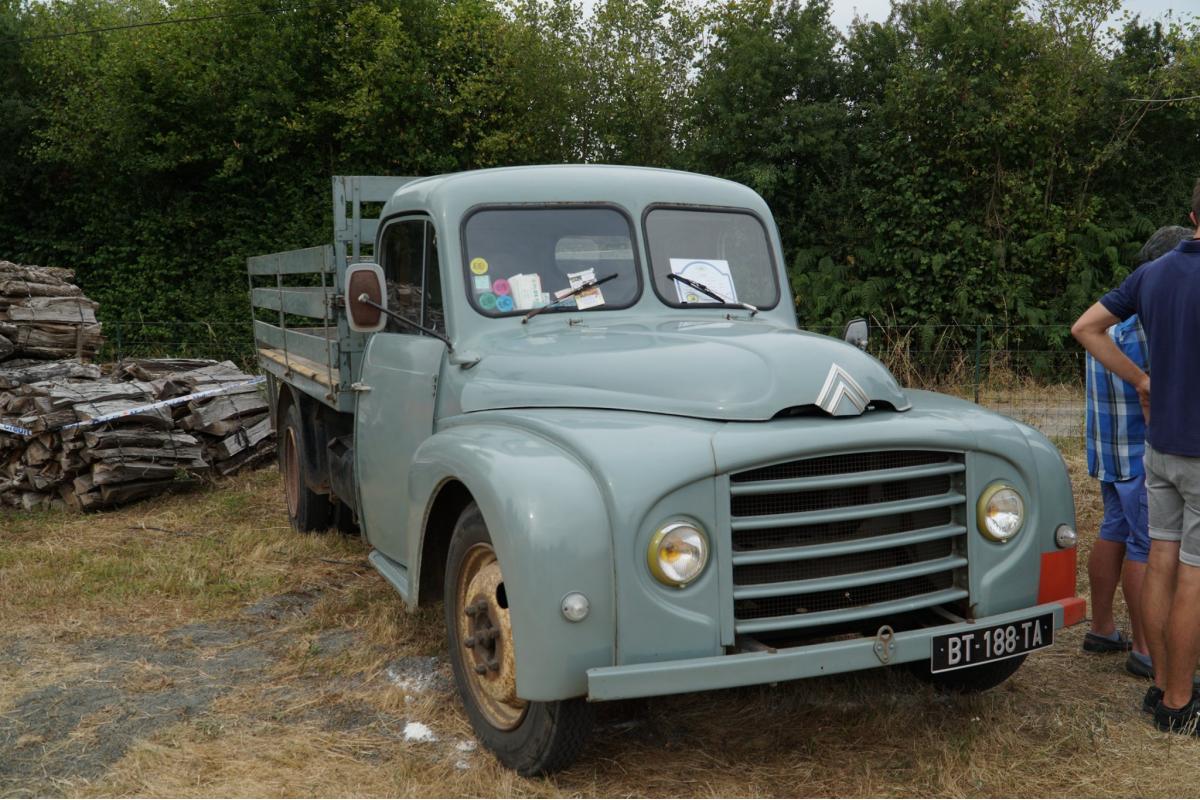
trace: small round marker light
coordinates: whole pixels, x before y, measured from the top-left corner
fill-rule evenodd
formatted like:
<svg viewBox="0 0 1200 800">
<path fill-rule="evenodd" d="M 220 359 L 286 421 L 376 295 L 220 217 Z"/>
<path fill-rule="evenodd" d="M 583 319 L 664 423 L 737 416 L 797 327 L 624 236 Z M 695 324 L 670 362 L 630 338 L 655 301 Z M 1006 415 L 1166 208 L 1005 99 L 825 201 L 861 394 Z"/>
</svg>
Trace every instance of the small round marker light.
<svg viewBox="0 0 1200 800">
<path fill-rule="evenodd" d="M 1070 525 L 1062 524 L 1057 527 L 1055 534 L 1055 540 L 1058 547 L 1064 549 L 1075 547 L 1077 543 L 1077 533 Z"/>
<path fill-rule="evenodd" d="M 564 616 L 568 621 L 577 623 L 583 621 L 588 615 L 590 611 L 590 602 L 584 594 L 577 592 L 571 592 L 564 596 L 561 605 L 561 610 Z"/>
</svg>

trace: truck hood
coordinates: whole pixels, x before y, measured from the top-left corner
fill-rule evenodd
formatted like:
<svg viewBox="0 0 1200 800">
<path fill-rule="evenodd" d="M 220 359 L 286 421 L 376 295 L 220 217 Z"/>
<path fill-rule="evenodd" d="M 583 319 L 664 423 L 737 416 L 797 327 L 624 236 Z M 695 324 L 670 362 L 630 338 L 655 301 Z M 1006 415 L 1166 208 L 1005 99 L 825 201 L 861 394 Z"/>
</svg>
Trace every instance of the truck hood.
<svg viewBox="0 0 1200 800">
<path fill-rule="evenodd" d="M 463 374 L 462 411 L 525 407 L 598 408 L 638 411 L 729 421 L 758 421 L 771 419 L 785 411 L 846 416 L 861 414 L 868 405 L 903 411 L 911 404 L 891 374 L 875 359 L 843 341 L 761 321 L 717 320 L 671 320 L 651 327 L 641 323 L 561 324 L 555 320 L 552 328 L 543 321 L 538 327 L 491 335 L 477 345 L 481 361 Z"/>
</svg>

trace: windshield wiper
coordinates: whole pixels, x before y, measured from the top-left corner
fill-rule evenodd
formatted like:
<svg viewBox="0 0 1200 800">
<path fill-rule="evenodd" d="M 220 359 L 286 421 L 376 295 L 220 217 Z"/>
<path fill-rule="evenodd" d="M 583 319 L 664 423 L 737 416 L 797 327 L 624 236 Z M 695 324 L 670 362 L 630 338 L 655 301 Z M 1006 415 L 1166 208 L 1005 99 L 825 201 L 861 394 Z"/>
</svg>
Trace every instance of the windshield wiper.
<svg viewBox="0 0 1200 800">
<path fill-rule="evenodd" d="M 550 308 L 564 301 L 618 277 L 618 273 L 614 273 L 604 277 L 585 282 L 568 293 L 543 306 L 530 310 L 522 319 L 522 324 L 527 323 L 529 319 Z"/>
<path fill-rule="evenodd" d="M 701 283 L 674 273 L 668 273 L 669 278 L 695 289 L 725 305 L 735 305 L 749 311 L 752 317 L 758 313 L 759 309 L 751 304 L 743 302 L 734 302 L 722 296 L 712 289 Z"/>
</svg>

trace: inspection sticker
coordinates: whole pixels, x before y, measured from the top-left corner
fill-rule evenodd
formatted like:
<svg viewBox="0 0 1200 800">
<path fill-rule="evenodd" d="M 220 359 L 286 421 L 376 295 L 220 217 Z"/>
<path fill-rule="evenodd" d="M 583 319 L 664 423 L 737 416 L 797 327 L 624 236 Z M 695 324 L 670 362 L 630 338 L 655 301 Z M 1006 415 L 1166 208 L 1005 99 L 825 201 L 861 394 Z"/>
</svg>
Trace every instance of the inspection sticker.
<svg viewBox="0 0 1200 800">
<path fill-rule="evenodd" d="M 487 273 L 489 268 L 488 262 L 484 259 L 480 257 L 476 257 L 470 261 L 470 270 L 476 275 L 483 275 Z"/>
<path fill-rule="evenodd" d="M 594 287 L 575 296 L 574 300 L 578 310 L 585 310 L 604 305 L 605 300 L 599 287 Z M 594 267 L 580 272 L 568 273 L 567 277 L 570 284 L 570 290 L 576 290 L 582 285 L 596 280 Z M 559 292 L 560 296 L 567 292 Z"/>
</svg>

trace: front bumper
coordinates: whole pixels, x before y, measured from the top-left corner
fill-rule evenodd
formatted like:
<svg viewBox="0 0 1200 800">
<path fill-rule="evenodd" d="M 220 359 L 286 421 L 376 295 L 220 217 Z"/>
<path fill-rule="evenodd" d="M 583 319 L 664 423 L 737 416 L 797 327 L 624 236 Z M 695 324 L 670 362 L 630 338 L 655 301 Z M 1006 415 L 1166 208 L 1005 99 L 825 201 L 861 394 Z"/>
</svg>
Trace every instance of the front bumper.
<svg viewBox="0 0 1200 800">
<path fill-rule="evenodd" d="M 684 693 L 769 683 L 869 669 L 884 665 L 874 651 L 875 638 L 863 638 L 767 651 L 588 669 L 588 700 L 602 701 Z M 1073 597 L 975 620 L 896 633 L 893 640 L 895 647 L 888 664 L 929 660 L 932 636 L 1017 621 L 1049 612 L 1053 613 L 1055 630 L 1081 621 L 1084 615 L 1082 598 Z"/>
</svg>

